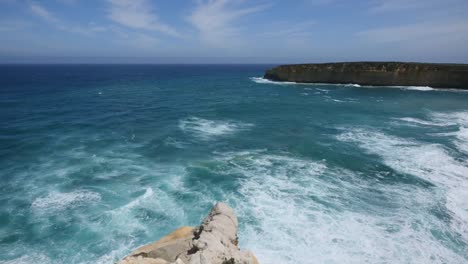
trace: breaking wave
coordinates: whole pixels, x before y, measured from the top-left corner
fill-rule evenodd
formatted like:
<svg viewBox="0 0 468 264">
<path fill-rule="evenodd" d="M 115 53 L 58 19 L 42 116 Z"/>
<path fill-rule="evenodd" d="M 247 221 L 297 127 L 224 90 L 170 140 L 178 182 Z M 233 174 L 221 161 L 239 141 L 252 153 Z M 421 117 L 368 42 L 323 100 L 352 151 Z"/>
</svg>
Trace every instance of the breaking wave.
<svg viewBox="0 0 468 264">
<path fill-rule="evenodd" d="M 183 131 L 194 135 L 199 138 L 203 140 L 211 140 L 217 137 L 236 133 L 237 132 L 248 129 L 254 125 L 235 121 L 231 121 L 209 120 L 205 119 L 196 117 L 191 117 L 186 119 L 180 120 L 179 124 L 179 128 Z"/>
<path fill-rule="evenodd" d="M 238 174 L 243 175 L 240 185 L 240 197 L 233 197 L 241 222 L 248 223 L 240 230 L 241 246 L 253 250 L 261 263 L 310 263 L 311 258 L 318 263 L 363 263 L 375 261 L 402 263 L 408 262 L 455 263 L 463 262 L 464 259 L 443 245 L 431 232 L 432 225 L 440 225 L 438 219 L 430 214 L 430 209 L 438 204 L 438 193 L 432 190 L 401 184 L 392 185 L 379 181 L 377 176 L 372 182 L 357 173 L 337 167 L 328 165 L 326 161 L 314 161 L 291 156 L 286 153 L 279 155 L 273 155 L 258 151 L 245 151 L 234 153 L 224 153 L 217 160 L 223 162 L 224 173 Z"/>
<path fill-rule="evenodd" d="M 76 207 L 85 205 L 92 202 L 97 202 L 102 198 L 98 193 L 87 191 L 75 191 L 73 192 L 67 193 L 53 192 L 44 197 L 36 198 L 33 202 L 31 206 L 35 211 L 39 210 L 43 212 L 56 212 Z"/>
<path fill-rule="evenodd" d="M 458 150 L 465 153 L 468 153 L 468 112 L 464 111 L 460 112 L 433 112 L 428 115 L 428 120 L 419 119 L 410 117 L 398 118 L 398 120 L 408 123 L 412 124 L 428 126 L 444 127 L 453 131 L 449 132 L 437 133 L 436 135 L 448 137 L 452 137 L 454 139 L 452 141 Z"/>
<path fill-rule="evenodd" d="M 293 85 L 300 84 L 302 83 L 290 82 L 286 82 L 274 81 L 266 79 L 262 77 L 252 77 L 249 79 L 256 83 L 261 84 L 269 84 L 286 85 Z"/>
<path fill-rule="evenodd" d="M 395 136 L 391 136 L 381 132 L 363 129 L 351 129 L 351 131 L 340 134 L 337 139 L 341 141 L 357 143 L 361 148 L 365 149 L 368 153 L 380 156 L 384 163 L 396 171 L 406 174 L 412 175 L 430 182 L 438 187 L 441 191 L 445 192 L 445 205 L 450 212 L 453 220 L 451 224 L 464 239 L 468 242 L 468 226 L 465 225 L 468 218 L 468 194 L 466 191 L 468 188 L 468 164 L 453 158 L 442 145 L 425 143 L 413 140 L 400 138 Z"/>
</svg>

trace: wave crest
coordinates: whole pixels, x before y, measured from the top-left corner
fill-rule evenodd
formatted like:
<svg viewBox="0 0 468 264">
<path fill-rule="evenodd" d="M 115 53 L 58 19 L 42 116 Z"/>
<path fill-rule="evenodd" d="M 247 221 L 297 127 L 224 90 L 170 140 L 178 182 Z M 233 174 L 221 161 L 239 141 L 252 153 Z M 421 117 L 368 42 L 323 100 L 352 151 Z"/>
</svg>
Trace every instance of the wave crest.
<svg viewBox="0 0 468 264">
<path fill-rule="evenodd" d="M 253 126 L 252 124 L 244 123 L 236 121 L 231 121 L 211 120 L 195 117 L 192 117 L 179 121 L 179 128 L 186 133 L 190 133 L 203 140 L 211 140 L 217 137 L 236 133 L 243 130 L 246 130 Z"/>
</svg>

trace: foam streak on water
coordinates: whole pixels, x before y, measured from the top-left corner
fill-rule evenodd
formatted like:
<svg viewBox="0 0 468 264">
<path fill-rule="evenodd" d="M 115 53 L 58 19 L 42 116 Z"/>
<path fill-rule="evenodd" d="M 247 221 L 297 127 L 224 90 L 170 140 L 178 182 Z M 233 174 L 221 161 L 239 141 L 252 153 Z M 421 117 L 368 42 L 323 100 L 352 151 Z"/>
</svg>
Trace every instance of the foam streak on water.
<svg viewBox="0 0 468 264">
<path fill-rule="evenodd" d="M 203 140 L 209 140 L 219 136 L 222 136 L 236 133 L 236 132 L 247 129 L 253 125 L 245 123 L 240 122 L 230 121 L 221 121 L 209 120 L 201 118 L 195 117 L 189 117 L 191 118 L 184 119 L 179 122 L 179 128 L 185 132 L 194 134 L 197 137 Z"/>
</svg>

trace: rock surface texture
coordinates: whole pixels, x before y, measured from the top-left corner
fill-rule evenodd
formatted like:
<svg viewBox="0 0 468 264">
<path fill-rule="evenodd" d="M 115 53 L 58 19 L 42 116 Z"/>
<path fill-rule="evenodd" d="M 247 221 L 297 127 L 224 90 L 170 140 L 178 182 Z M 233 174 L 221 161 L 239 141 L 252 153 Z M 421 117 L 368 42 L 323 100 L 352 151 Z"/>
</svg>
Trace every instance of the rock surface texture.
<svg viewBox="0 0 468 264">
<path fill-rule="evenodd" d="M 315 83 L 352 84 L 382 86 L 429 86 L 435 88 L 449 88 L 468 89 L 468 64 L 444 64 L 422 63 L 384 62 L 351 62 L 347 63 L 302 64 L 292 65 L 284 65 L 276 67 L 267 71 L 264 78 L 275 81 L 284 81 L 306 83 Z"/>
<path fill-rule="evenodd" d="M 176 230 L 154 243 L 143 246 L 137 249 L 117 264 L 121 264 L 207 264 L 258 264 L 256 257 L 250 251 L 240 251 L 238 244 L 237 230 L 238 226 L 237 218 L 233 209 L 223 203 L 217 203 L 211 210 L 200 226 L 196 227 L 183 227 Z"/>
</svg>

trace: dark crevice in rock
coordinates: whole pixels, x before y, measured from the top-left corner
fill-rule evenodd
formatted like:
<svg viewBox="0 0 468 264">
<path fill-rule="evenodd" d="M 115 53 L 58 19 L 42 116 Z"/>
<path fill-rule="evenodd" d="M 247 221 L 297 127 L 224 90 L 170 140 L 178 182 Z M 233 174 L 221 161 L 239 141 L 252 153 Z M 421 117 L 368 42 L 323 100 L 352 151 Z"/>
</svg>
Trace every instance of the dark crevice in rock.
<svg viewBox="0 0 468 264">
<path fill-rule="evenodd" d="M 229 260 L 225 260 L 221 263 L 224 264 L 235 264 L 235 262 L 234 258 L 230 258 Z"/>
<path fill-rule="evenodd" d="M 192 255 L 199 251 L 199 247 L 198 249 L 195 245 L 187 251 L 187 255 Z"/>
<path fill-rule="evenodd" d="M 204 229 L 204 227 L 202 224 L 197 231 L 196 229 L 193 234 L 194 236 L 192 240 L 197 240 L 201 237 L 200 236 Z"/>
<path fill-rule="evenodd" d="M 137 254 L 133 255 L 133 257 L 140 257 L 140 256 L 144 258 L 148 258 L 149 256 L 149 254 L 145 252 L 144 252 Z"/>
</svg>

